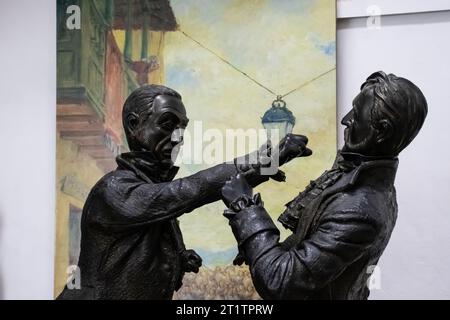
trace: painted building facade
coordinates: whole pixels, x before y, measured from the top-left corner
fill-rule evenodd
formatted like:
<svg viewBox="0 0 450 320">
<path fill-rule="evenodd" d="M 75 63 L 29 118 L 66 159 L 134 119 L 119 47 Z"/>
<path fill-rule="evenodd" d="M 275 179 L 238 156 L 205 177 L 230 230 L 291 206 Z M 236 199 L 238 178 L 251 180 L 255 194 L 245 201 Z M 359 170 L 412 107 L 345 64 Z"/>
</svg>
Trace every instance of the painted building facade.
<svg viewBox="0 0 450 320">
<path fill-rule="evenodd" d="M 163 53 L 165 32 L 176 30 L 176 21 L 168 1 L 154 0 L 57 0 L 57 149 L 56 216 L 55 295 L 59 294 L 68 278 L 67 269 L 70 265 L 76 265 L 79 251 L 81 211 L 90 188 L 106 173 L 116 168 L 115 157 L 128 149 L 122 128 L 121 114 L 124 101 L 129 94 L 139 86 L 149 83 L 160 84 L 164 82 L 164 72 Z M 68 28 L 68 19 L 80 19 L 79 29 Z M 73 5 L 80 10 L 72 11 Z"/>
</svg>

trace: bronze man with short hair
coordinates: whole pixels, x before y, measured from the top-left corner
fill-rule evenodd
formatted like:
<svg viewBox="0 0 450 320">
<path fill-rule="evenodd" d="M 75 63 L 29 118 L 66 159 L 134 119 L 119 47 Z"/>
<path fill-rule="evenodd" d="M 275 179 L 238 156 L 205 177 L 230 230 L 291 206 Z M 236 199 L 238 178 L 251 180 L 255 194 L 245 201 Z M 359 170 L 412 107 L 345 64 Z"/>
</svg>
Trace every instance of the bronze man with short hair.
<svg viewBox="0 0 450 320">
<path fill-rule="evenodd" d="M 369 295 L 367 283 L 372 265 L 376 265 L 389 240 L 397 218 L 397 207 L 394 183 L 398 162 L 397 156 L 415 137 L 423 125 L 427 112 L 427 102 L 419 88 L 406 79 L 382 72 L 375 72 L 364 82 L 358 95 L 353 102 L 353 109 L 341 120 L 345 128 L 345 144 L 331 170 L 325 172 L 287 205 L 287 210 L 278 218 L 282 224 L 294 233 L 283 242 L 279 243 L 279 231 L 266 211 L 258 194 L 253 197 L 251 188 L 241 174 L 231 179 L 222 190 L 224 201 L 230 209 L 225 211 L 225 216 L 229 218 L 231 227 L 239 246 L 240 256 L 236 263 L 244 261 L 249 265 L 255 287 L 263 299 L 367 299 Z"/>
<path fill-rule="evenodd" d="M 188 177 L 173 180 L 178 168 L 173 165 L 176 149 L 182 140 L 181 131 L 187 126 L 188 120 L 180 95 L 170 88 L 156 85 L 147 85 L 137 89 L 126 100 L 123 110 L 123 125 L 131 152 L 125 153 L 117 157 L 118 168 L 101 178 L 91 191 L 83 208 L 81 227 L 81 248 L 78 265 L 81 273 L 81 290 L 65 288 L 58 298 L 63 299 L 171 299 L 174 291 L 180 288 L 184 272 L 197 272 L 201 264 L 201 258 L 192 250 L 186 250 L 176 218 L 205 204 L 220 200 L 222 187 L 229 178 L 240 172 L 247 174 L 251 185 L 255 186 L 270 178 L 260 174 L 261 162 L 250 163 L 238 161 L 231 164 L 221 164 Z M 281 142 L 280 166 L 295 157 L 308 154 L 305 138 L 301 136 L 291 135 Z M 279 179 L 284 177 L 279 171 L 272 178 Z"/>
</svg>

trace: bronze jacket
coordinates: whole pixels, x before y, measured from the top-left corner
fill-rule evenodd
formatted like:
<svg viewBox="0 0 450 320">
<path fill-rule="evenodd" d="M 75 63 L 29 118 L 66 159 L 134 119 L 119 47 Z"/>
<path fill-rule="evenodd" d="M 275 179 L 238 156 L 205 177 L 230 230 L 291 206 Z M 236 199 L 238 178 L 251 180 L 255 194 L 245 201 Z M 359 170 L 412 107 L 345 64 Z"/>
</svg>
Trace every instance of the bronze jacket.
<svg viewBox="0 0 450 320">
<path fill-rule="evenodd" d="M 398 159 L 368 160 L 354 159 L 350 162 L 343 160 L 345 164 L 339 168 L 336 166 L 311 184 L 299 197 L 290 203 L 285 213 L 278 219 L 287 227 L 292 226 L 293 234 L 282 243 L 279 242 L 279 231 L 260 202 L 249 206 L 230 216 L 230 224 L 238 243 L 241 254 L 250 268 L 255 287 L 262 298 L 267 299 L 367 299 L 369 292 L 367 282 L 370 274 L 387 245 L 397 217 L 397 208 L 394 181 L 398 163 Z"/>
<path fill-rule="evenodd" d="M 203 205 L 220 199 L 222 186 L 232 176 L 238 172 L 235 164 L 223 164 L 197 173 L 189 177 L 173 180 L 178 168 L 166 166 L 156 163 L 146 152 L 130 152 L 117 157 L 118 168 L 105 176 L 92 188 L 83 209 L 81 225 L 81 247 L 78 266 L 81 272 L 81 290 L 65 288 L 58 299 L 171 299 L 174 291 L 180 287 L 184 272 L 181 257 L 185 249 L 182 237 L 176 218 Z M 267 179 L 263 177 L 256 177 L 253 182 L 255 185 Z"/>
</svg>

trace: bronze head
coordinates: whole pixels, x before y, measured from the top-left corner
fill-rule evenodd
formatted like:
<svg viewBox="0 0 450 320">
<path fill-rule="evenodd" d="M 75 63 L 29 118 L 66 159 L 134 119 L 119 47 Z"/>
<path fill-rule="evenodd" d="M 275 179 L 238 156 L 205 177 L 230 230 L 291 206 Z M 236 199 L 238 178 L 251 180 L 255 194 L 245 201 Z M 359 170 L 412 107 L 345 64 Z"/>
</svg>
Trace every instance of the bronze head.
<svg viewBox="0 0 450 320">
<path fill-rule="evenodd" d="M 423 125 L 428 109 L 426 100 L 420 89 L 409 80 L 379 71 L 370 75 L 361 87 L 361 92 L 354 98 L 352 110 L 343 118 L 341 123 L 346 126 L 343 151 L 357 153 L 367 156 L 397 156 L 415 137 Z"/>
<path fill-rule="evenodd" d="M 133 91 L 124 104 L 122 115 L 122 121 L 128 144 L 131 151 L 144 151 L 152 153 L 156 160 L 167 162 L 172 162 L 174 147 L 182 141 L 182 130 L 185 129 L 189 120 L 186 115 L 186 110 L 182 102 L 180 94 L 173 90 L 167 87 L 159 85 L 145 85 Z"/>
</svg>

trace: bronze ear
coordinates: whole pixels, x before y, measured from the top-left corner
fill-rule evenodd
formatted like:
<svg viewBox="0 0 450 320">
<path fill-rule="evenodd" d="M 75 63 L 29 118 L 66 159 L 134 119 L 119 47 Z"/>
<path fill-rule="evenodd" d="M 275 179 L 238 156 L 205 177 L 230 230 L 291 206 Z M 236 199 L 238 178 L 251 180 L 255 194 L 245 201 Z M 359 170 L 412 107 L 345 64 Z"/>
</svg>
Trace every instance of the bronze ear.
<svg viewBox="0 0 450 320">
<path fill-rule="evenodd" d="M 381 120 L 377 122 L 377 131 L 378 131 L 376 139 L 377 143 L 382 143 L 391 138 L 394 132 L 394 129 L 392 125 L 388 120 L 384 119 Z"/>
<path fill-rule="evenodd" d="M 139 116 L 135 113 L 133 112 L 128 115 L 126 120 L 127 128 L 129 132 L 133 132 L 137 127 L 139 123 Z"/>
</svg>

